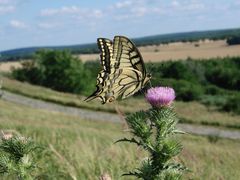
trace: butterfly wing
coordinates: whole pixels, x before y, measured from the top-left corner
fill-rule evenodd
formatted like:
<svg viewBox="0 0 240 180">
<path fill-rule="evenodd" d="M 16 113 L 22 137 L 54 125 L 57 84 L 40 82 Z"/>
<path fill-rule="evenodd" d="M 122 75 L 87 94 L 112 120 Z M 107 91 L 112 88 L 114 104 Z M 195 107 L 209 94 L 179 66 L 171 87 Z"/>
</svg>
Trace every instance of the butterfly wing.
<svg viewBox="0 0 240 180">
<path fill-rule="evenodd" d="M 108 39 L 104 38 L 98 38 L 97 40 L 98 46 L 100 50 L 100 63 L 102 67 L 102 69 L 98 74 L 97 78 L 96 89 L 94 93 L 84 100 L 88 102 L 96 98 L 100 98 L 100 100 L 104 103 L 106 102 L 105 93 L 106 92 L 109 85 L 108 84 L 110 83 L 106 83 L 109 81 L 109 75 L 113 69 L 112 69 L 114 65 L 113 64 L 112 58 L 113 56 L 113 48 L 112 41 Z"/>
<path fill-rule="evenodd" d="M 113 52 L 113 58 L 115 61 L 115 68 L 121 68 L 119 69 L 126 68 L 132 68 L 136 70 L 141 72 L 143 75 L 143 79 L 146 75 L 146 72 L 144 62 L 142 57 L 139 51 L 132 41 L 127 38 L 128 37 L 120 36 L 116 36 L 114 37 Z"/>
</svg>

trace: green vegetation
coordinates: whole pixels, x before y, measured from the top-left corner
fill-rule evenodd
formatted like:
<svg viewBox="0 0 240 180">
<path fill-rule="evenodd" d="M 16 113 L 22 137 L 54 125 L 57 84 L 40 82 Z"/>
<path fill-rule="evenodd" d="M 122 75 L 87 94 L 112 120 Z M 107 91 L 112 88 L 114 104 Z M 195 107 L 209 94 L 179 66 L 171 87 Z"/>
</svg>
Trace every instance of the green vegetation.
<svg viewBox="0 0 240 180">
<path fill-rule="evenodd" d="M 37 52 L 36 56 L 35 61 L 29 61 L 22 63 L 24 69 L 18 69 L 14 70 L 12 74 L 14 78 L 15 78 L 21 81 L 26 81 L 31 83 L 40 85 L 54 89 L 59 91 L 75 93 L 81 93 L 83 94 L 90 91 L 94 86 L 96 80 L 93 78 L 90 70 L 84 67 L 83 63 L 79 60 L 75 58 L 67 51 L 53 51 L 47 50 Z"/>
<path fill-rule="evenodd" d="M 132 137 L 130 138 L 123 138 L 117 141 L 118 142 L 132 143 L 146 152 L 147 152 L 148 156 L 141 163 L 141 165 L 127 173 L 124 173 L 124 176 L 134 176 L 139 179 L 148 180 L 171 179 L 178 180 L 182 179 L 183 173 L 188 169 L 180 163 L 173 159 L 177 156 L 182 152 L 182 147 L 179 141 L 176 140 L 176 136 L 179 134 L 184 134 L 183 132 L 176 129 L 176 127 L 178 120 L 174 111 L 173 108 L 162 104 L 162 107 L 153 107 L 145 111 L 138 111 L 127 116 L 125 119 L 129 127 Z"/>
<path fill-rule="evenodd" d="M 213 105 L 218 107 L 222 110 L 231 111 L 235 113 L 239 113 L 239 107 L 237 101 L 231 100 L 235 98 L 237 99 L 240 95 L 239 91 L 240 89 L 240 57 L 228 57 L 224 58 L 218 58 L 206 60 L 193 60 L 189 59 L 185 61 L 176 61 L 172 62 L 170 61 L 162 63 L 146 64 L 151 71 L 153 76 L 152 83 L 154 87 L 159 84 L 173 87 L 177 93 L 177 99 L 185 101 L 198 101 L 208 105 Z"/>
<path fill-rule="evenodd" d="M 240 36 L 240 29 L 238 28 L 236 29 L 212 30 L 208 31 L 197 31 L 191 32 L 177 33 L 158 35 L 150 36 L 139 38 L 134 38 L 133 41 L 137 46 L 154 45 L 162 44 L 164 43 L 177 42 L 181 41 L 183 42 L 204 40 L 205 39 L 217 40 L 222 39 L 226 39 L 230 37 L 236 36 Z M 71 53 L 75 54 L 98 53 L 99 51 L 97 45 L 95 43 L 91 44 L 75 45 L 70 46 L 66 46 L 44 47 L 34 47 L 17 49 L 5 51 L 1 52 L 0 61 L 13 61 L 21 59 L 31 59 L 34 55 L 34 53 L 41 49 L 62 50 L 67 50 L 71 51 Z"/>
<path fill-rule="evenodd" d="M 35 170 L 37 166 L 35 160 L 39 158 L 40 157 L 36 157 L 38 153 L 42 153 L 41 151 L 37 150 L 39 147 L 37 147 L 35 143 L 29 139 L 26 138 L 21 136 L 16 136 L 11 133 L 7 133 L 9 134 L 3 134 L 3 136 L 0 141 L 0 174 L 4 177 L 8 177 L 13 179 L 26 180 L 32 180 L 34 176 L 42 176 L 40 175 L 33 175 Z"/>
<path fill-rule="evenodd" d="M 135 112 L 140 109 L 145 110 L 149 108 L 148 104 L 145 103 L 145 99 L 141 98 L 137 98 L 131 97 L 125 100 L 119 101 L 114 104 L 105 104 L 104 106 L 98 101 L 91 101 L 87 103 L 84 100 L 86 97 L 78 95 L 60 92 L 39 86 L 33 85 L 27 83 L 23 83 L 9 78 L 3 77 L 3 89 L 11 92 L 33 98 L 40 99 L 45 101 L 52 102 L 64 105 L 95 110 L 116 113 L 116 107 L 121 111 L 125 113 Z M 234 116 L 228 113 L 218 112 L 215 107 L 210 108 L 195 101 L 193 102 L 184 102 L 178 101 L 175 103 L 177 114 L 179 115 L 181 123 L 188 123 L 210 125 L 215 126 L 235 128 L 240 128 L 240 121 L 239 123 L 240 116 L 234 115 Z M 138 106 L 135 105 L 138 104 Z"/>
<path fill-rule="evenodd" d="M 228 46 L 229 45 L 235 45 L 240 44 L 240 36 L 233 36 L 235 37 L 231 37 L 227 39 Z"/>
<path fill-rule="evenodd" d="M 133 147 L 127 144 L 112 144 L 121 137 L 127 136 L 127 131 L 123 129 L 122 124 L 117 124 L 102 122 L 85 121 L 75 117 L 65 115 L 60 113 L 43 111 L 17 105 L 0 100 L 0 126 L 1 130 L 14 130 L 27 137 L 31 137 L 37 143 L 49 149 L 48 153 L 44 153 L 40 163 L 44 165 L 42 170 L 46 175 L 50 175 L 49 179 L 70 179 L 74 177 L 78 179 L 97 179 L 101 174 L 106 173 L 110 174 L 113 179 L 119 179 L 122 173 L 137 166 L 137 165 L 146 155 L 141 150 L 137 150 Z M 180 156 L 176 158 L 179 162 L 184 162 L 184 165 L 190 168 L 191 171 L 183 177 L 189 179 L 230 179 L 234 180 L 239 178 L 240 172 L 235 168 L 240 166 L 240 154 L 239 150 L 240 146 L 239 141 L 220 139 L 214 143 L 209 141 L 208 138 L 188 135 L 186 136 L 182 135 L 181 140 L 184 148 Z M 122 179 L 132 179 L 128 177 L 126 178 L 122 177 Z"/>
<path fill-rule="evenodd" d="M 220 110 L 231 111 L 235 113 L 239 113 L 240 109 L 237 101 L 232 100 L 232 99 L 240 96 L 239 89 L 240 91 L 240 57 L 227 57 L 222 59 L 217 58 L 208 60 L 195 60 L 189 59 L 185 61 L 169 61 L 162 63 L 146 64 L 147 68 L 151 72 L 153 77 L 151 82 L 153 86 L 163 85 L 173 87 L 177 93 L 177 100 L 188 101 L 198 101 L 208 105 L 213 105 L 219 107 Z M 70 52 L 64 51 L 41 51 L 37 53 L 36 59 L 37 60 L 23 63 L 23 69 L 17 69 L 12 72 L 13 77 L 21 81 L 26 81 L 31 83 L 45 86 L 60 91 L 88 95 L 93 92 L 96 79 L 100 67 L 98 62 L 88 62 L 82 65 L 81 61 L 71 56 Z"/>
</svg>

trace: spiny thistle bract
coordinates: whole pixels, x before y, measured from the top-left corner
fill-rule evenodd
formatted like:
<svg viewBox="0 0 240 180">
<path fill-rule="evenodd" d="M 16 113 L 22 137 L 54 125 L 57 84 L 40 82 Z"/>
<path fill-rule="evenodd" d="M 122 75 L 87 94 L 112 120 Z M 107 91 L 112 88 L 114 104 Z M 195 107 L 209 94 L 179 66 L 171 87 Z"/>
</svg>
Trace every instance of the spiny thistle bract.
<svg viewBox="0 0 240 180">
<path fill-rule="evenodd" d="M 173 89 L 168 87 L 159 87 L 155 88 L 152 88 L 148 90 L 146 95 L 146 99 L 153 107 L 146 111 L 140 111 L 129 115 L 125 118 L 130 129 L 130 131 L 133 136 L 131 139 L 125 138 L 119 140 L 116 142 L 128 142 L 133 143 L 147 151 L 149 156 L 144 159 L 141 164 L 140 167 L 128 173 L 123 174 L 124 176 L 129 175 L 134 176 L 141 179 L 148 180 L 172 180 L 181 179 L 183 173 L 186 169 L 184 166 L 176 162 L 174 162 L 172 158 L 179 154 L 181 152 L 182 148 L 181 144 L 174 138 L 174 134 L 183 133 L 183 132 L 176 129 L 176 125 L 178 121 L 177 117 L 172 106 L 173 101 L 175 98 L 175 93 Z"/>
<path fill-rule="evenodd" d="M 0 142 L 0 174 L 13 177 L 13 176 L 17 176 L 17 179 L 33 179 L 33 177 L 31 174 L 36 167 L 35 163 L 32 156 L 32 152 L 39 147 L 32 141 L 31 140 L 21 136 L 12 136 L 14 135 L 9 136 L 4 134 Z"/>
</svg>

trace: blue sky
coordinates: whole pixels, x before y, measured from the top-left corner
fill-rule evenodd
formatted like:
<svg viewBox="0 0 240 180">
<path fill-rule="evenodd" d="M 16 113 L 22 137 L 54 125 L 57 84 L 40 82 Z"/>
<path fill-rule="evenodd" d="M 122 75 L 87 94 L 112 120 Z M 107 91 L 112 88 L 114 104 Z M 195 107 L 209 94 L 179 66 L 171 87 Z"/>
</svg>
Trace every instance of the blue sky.
<svg viewBox="0 0 240 180">
<path fill-rule="evenodd" d="M 8 49 L 33 46 L 58 45 L 67 45 L 88 43 L 95 42 L 98 37 L 104 37 L 111 38 L 115 35 L 124 35 L 130 37 L 138 37 L 150 35 L 200 30 L 219 29 L 240 27 L 240 0 L 146 0 L 89 0 L 85 1 L 75 0 L 43 0 L 39 1 L 33 0 L 0 0 L 0 51 Z"/>
</svg>

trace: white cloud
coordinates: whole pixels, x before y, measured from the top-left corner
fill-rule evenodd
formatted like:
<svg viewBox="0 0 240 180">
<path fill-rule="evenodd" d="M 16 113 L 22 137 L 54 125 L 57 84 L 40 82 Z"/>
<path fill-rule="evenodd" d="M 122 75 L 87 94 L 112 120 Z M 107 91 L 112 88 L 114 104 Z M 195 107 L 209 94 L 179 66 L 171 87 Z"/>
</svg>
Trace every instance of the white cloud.
<svg viewBox="0 0 240 180">
<path fill-rule="evenodd" d="M 196 0 L 192 0 L 180 1 L 182 2 L 178 1 L 175 0 L 171 2 L 169 8 L 169 9 L 181 11 L 196 11 L 205 9 L 205 4 Z"/>
<path fill-rule="evenodd" d="M 177 7 L 181 4 L 177 1 L 175 0 L 171 2 L 171 6 L 176 7 Z"/>
<path fill-rule="evenodd" d="M 103 16 L 103 12 L 101 10 L 97 9 L 93 9 L 81 8 L 77 6 L 64 6 L 64 7 L 53 9 L 45 9 L 41 10 L 40 15 L 43 16 L 52 16 L 61 15 L 66 16 L 71 15 L 71 17 L 83 18 L 87 18 L 91 17 L 96 18 L 101 18 Z"/>
<path fill-rule="evenodd" d="M 95 10 L 93 11 L 91 16 L 96 18 L 100 18 L 104 15 L 102 11 L 100 10 Z"/>
<path fill-rule="evenodd" d="M 27 26 L 24 22 L 17 20 L 11 20 L 10 22 L 10 26 L 14 28 L 21 29 L 23 29 L 27 27 Z"/>
<path fill-rule="evenodd" d="M 10 13 L 15 12 L 16 8 L 16 5 L 18 1 L 21 1 L 19 0 L 0 0 L 0 15 Z"/>
<path fill-rule="evenodd" d="M 0 0 L 0 4 L 6 4 L 10 3 L 10 0 Z"/>
<path fill-rule="evenodd" d="M 202 3 L 198 2 L 194 2 L 192 3 L 191 3 L 185 6 L 183 9 L 192 11 L 197 10 L 201 10 L 205 8 L 205 5 Z"/>
<path fill-rule="evenodd" d="M 134 7 L 129 10 L 136 16 L 139 17 L 144 16 L 147 12 L 148 11 L 146 7 Z"/>
<path fill-rule="evenodd" d="M 130 0 L 124 0 L 126 1 L 121 1 L 114 4 L 109 7 L 108 15 L 109 17 L 113 17 L 114 20 L 119 20 L 119 21 L 127 19 L 133 19 L 145 16 L 149 11 L 150 10 L 147 4 L 146 5 L 146 0 L 140 0 L 136 1 Z"/>
<path fill-rule="evenodd" d="M 14 12 L 15 11 L 15 7 L 13 6 L 7 5 L 9 6 L 0 6 L 0 14 L 4 14 Z"/>
<path fill-rule="evenodd" d="M 64 7 L 57 9 L 44 9 L 41 11 L 41 15 L 44 16 L 51 16 L 61 14 L 72 14 L 79 13 L 81 11 L 80 8 L 79 8 L 75 6 L 65 7 L 64 5 Z"/>
<path fill-rule="evenodd" d="M 127 1 L 117 2 L 115 5 L 115 7 L 118 8 L 123 8 L 130 7 L 133 3 L 133 2 L 129 0 L 125 0 Z"/>
</svg>

